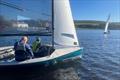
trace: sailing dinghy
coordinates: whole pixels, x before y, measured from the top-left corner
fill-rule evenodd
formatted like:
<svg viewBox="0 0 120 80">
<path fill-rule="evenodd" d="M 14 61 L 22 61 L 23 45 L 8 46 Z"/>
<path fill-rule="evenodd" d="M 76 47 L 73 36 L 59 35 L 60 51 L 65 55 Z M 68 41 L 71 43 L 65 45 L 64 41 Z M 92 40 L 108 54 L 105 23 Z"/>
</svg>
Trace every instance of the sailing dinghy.
<svg viewBox="0 0 120 80">
<path fill-rule="evenodd" d="M 79 46 L 78 38 L 77 37 L 75 28 L 72 15 L 70 5 L 69 0 L 53 0 L 52 2 L 53 12 L 52 10 L 53 14 L 52 12 L 53 18 L 52 16 L 53 20 L 53 24 L 52 27 L 53 25 L 52 40 L 53 38 L 52 42 L 52 46 L 51 46 L 53 50 L 51 54 L 43 57 L 39 57 L 32 59 L 27 60 L 19 62 L 15 61 L 14 56 L 13 58 L 9 60 L 10 59 L 3 61 L 5 60 L 1 60 L 0 63 L 0 67 L 20 66 L 26 66 L 31 65 L 31 66 L 35 64 L 35 65 L 39 65 L 42 64 L 40 65 L 51 63 L 58 62 L 66 60 L 71 59 L 78 57 L 81 58 L 82 56 L 82 54 L 83 48 Z M 13 48 L 13 46 L 8 46 L 6 47 L 0 47 L 0 50 L 4 50 L 3 51 L 8 49 L 9 48 Z M 10 54 L 14 55 L 14 50 L 13 50 L 9 52 L 12 53 Z M 48 46 L 48 50 L 50 49 Z"/>
<path fill-rule="evenodd" d="M 104 34 L 108 34 L 109 32 L 108 27 L 109 27 L 110 15 L 109 15 L 107 20 L 105 26 Z"/>
</svg>

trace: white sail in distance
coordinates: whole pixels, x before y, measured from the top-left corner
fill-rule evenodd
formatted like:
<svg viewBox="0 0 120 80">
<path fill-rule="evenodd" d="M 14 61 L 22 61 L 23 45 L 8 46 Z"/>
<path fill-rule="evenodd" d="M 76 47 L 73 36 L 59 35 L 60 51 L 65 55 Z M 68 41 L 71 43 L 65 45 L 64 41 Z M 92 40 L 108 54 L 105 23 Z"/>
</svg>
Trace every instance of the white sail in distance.
<svg viewBox="0 0 120 80">
<path fill-rule="evenodd" d="M 65 46 L 79 46 L 78 40 L 77 37 L 74 23 L 71 11 L 71 9 L 70 5 L 69 0 L 54 0 L 54 42 L 56 45 Z"/>
<path fill-rule="evenodd" d="M 108 29 L 110 18 L 111 15 L 109 13 L 109 15 L 106 22 L 105 27 L 104 33 L 108 33 Z"/>
</svg>

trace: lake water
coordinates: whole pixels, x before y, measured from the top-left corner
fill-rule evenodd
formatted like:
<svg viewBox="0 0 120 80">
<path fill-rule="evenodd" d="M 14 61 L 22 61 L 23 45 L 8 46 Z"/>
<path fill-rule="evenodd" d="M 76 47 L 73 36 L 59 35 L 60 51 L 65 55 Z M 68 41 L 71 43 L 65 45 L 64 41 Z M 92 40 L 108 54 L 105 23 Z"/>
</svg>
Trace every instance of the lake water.
<svg viewBox="0 0 120 80">
<path fill-rule="evenodd" d="M 77 29 L 77 33 L 80 44 L 80 46 L 84 47 L 84 50 L 82 59 L 74 60 L 57 64 L 53 66 L 49 70 L 47 73 L 46 70 L 44 74 L 41 74 L 41 70 L 38 70 L 34 72 L 31 72 L 31 71 L 27 73 L 24 72 L 20 74 L 15 73 L 0 75 L 0 80 L 15 80 L 19 79 L 24 80 L 120 80 L 120 30 L 112 30 L 111 29 L 110 34 L 106 35 L 103 34 L 103 30 L 93 30 Z M 10 40 L 11 41 L 8 37 L 4 37 L 6 38 L 0 38 L 0 46 L 7 45 L 12 45 L 15 40 L 17 41 L 18 40 L 14 38 L 11 44 Z M 49 39 L 50 38 L 45 38 L 41 40 L 46 41 L 44 40 L 48 41 Z M 33 36 L 30 41 L 30 43 L 33 39 Z"/>
</svg>

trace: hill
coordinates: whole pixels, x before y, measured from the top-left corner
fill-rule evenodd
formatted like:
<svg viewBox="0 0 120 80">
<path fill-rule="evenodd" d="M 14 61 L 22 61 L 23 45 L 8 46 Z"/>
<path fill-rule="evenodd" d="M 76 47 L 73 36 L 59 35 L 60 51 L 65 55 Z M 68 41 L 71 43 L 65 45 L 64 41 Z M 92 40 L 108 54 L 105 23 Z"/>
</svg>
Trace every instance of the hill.
<svg viewBox="0 0 120 80">
<path fill-rule="evenodd" d="M 75 20 L 74 23 L 75 21 L 75 25 L 77 28 L 81 28 L 94 29 L 104 29 L 105 27 L 106 22 L 105 21 L 101 21 L 89 20 Z M 120 30 L 120 22 L 110 22 L 109 27 L 109 29 L 119 30 L 118 29 Z"/>
</svg>

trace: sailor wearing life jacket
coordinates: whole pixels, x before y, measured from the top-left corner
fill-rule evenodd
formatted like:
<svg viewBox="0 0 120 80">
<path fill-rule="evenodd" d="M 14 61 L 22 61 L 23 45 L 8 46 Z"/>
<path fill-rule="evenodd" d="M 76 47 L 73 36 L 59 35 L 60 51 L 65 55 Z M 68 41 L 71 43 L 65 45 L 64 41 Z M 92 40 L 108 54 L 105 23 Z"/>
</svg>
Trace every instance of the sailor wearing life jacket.
<svg viewBox="0 0 120 80">
<path fill-rule="evenodd" d="M 15 43 L 14 45 L 15 55 L 15 60 L 18 61 L 23 61 L 27 59 L 30 59 L 34 57 L 32 50 L 30 46 L 27 42 L 28 42 L 28 39 L 25 35 L 24 37 L 22 37 L 20 41 Z"/>
<path fill-rule="evenodd" d="M 37 53 L 41 45 L 41 39 L 38 37 L 36 37 L 36 42 L 35 40 L 32 44 L 32 47 L 33 53 Z"/>
</svg>

